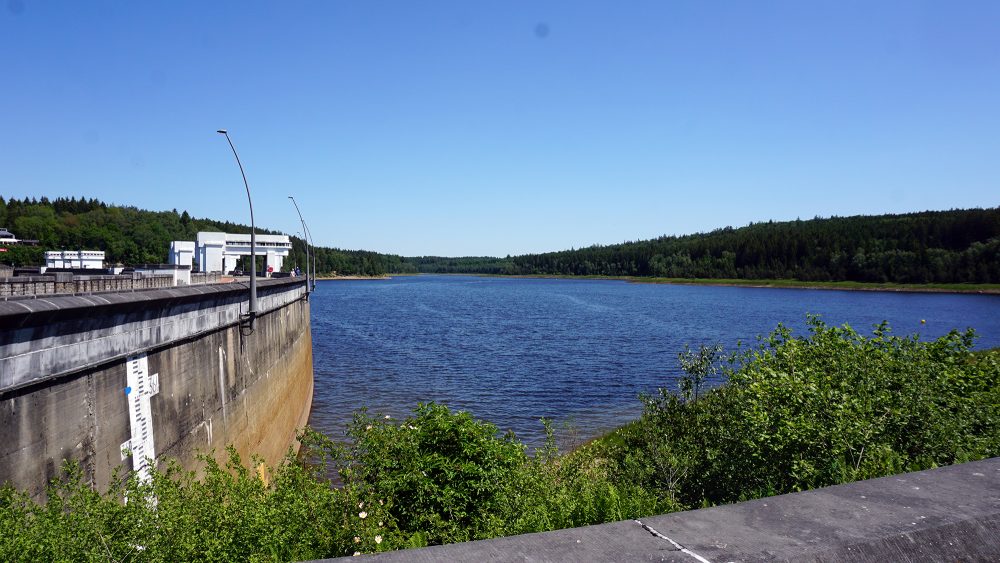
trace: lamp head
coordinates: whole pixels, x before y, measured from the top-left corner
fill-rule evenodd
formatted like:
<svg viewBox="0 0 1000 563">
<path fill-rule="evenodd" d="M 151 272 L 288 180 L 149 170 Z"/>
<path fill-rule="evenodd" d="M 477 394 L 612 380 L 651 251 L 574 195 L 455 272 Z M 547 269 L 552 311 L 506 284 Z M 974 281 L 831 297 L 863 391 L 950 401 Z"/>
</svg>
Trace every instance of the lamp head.
<svg viewBox="0 0 1000 563">
<path fill-rule="evenodd" d="M 223 134 L 227 134 L 227 130 L 223 129 L 219 129 L 221 130 L 217 130 L 217 133 Z"/>
</svg>

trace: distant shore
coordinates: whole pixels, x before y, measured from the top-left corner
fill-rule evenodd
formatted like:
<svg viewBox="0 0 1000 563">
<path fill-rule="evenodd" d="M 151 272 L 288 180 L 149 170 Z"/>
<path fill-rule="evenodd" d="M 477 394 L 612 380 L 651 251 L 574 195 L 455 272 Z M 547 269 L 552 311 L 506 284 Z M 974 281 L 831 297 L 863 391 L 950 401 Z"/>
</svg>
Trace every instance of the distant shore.
<svg viewBox="0 0 1000 563">
<path fill-rule="evenodd" d="M 506 275 L 465 273 L 449 274 L 428 274 L 395 273 L 381 276 L 360 276 L 356 275 L 334 276 L 317 276 L 317 281 L 353 281 L 357 280 L 376 281 L 383 281 L 398 277 L 424 275 L 462 275 L 497 278 L 536 279 L 598 280 L 623 281 L 631 283 L 648 284 L 720 286 L 763 288 L 834 290 L 857 291 L 970 294 L 1000 295 L 1000 284 L 916 284 L 874 283 L 847 281 L 806 281 L 790 279 L 724 279 L 702 278 L 666 278 L 633 276 L 565 275 Z"/>
<path fill-rule="evenodd" d="M 666 278 L 627 276 L 586 276 L 564 275 L 502 275 L 480 274 L 455 274 L 459 275 L 474 275 L 484 277 L 538 279 L 568 279 L 625 281 L 631 283 L 685 285 L 725 286 L 763 288 L 812 289 L 858 291 L 897 292 L 975 294 L 1000 295 L 1000 284 L 917 284 L 871 283 L 847 281 L 826 282 L 820 281 L 806 281 L 787 279 L 765 280 L 693 278 Z"/>
<path fill-rule="evenodd" d="M 732 279 L 694 279 L 648 278 L 633 277 L 627 280 L 633 283 L 643 283 L 689 285 L 736 286 L 743 287 L 811 289 L 860 291 L 897 292 L 940 293 L 985 294 L 1000 295 L 1000 285 L 996 284 L 916 284 L 872 283 L 845 281 L 830 282 L 791 280 L 754 280 Z"/>
<path fill-rule="evenodd" d="M 343 281 L 366 280 L 372 281 L 383 280 L 388 280 L 393 277 L 389 275 L 377 276 L 368 276 L 347 275 L 343 276 L 317 276 L 316 281 Z"/>
</svg>

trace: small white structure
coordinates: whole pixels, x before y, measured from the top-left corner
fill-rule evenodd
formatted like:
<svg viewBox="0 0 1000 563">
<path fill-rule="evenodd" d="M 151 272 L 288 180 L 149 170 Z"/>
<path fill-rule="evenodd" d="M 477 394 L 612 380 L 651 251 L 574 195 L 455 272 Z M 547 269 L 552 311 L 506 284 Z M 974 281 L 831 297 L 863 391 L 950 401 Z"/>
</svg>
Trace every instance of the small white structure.
<svg viewBox="0 0 1000 563">
<path fill-rule="evenodd" d="M 195 243 L 190 241 L 172 241 L 170 247 L 169 264 L 180 265 L 185 265 L 189 267 L 189 271 L 193 263 L 195 252 Z"/>
<path fill-rule="evenodd" d="M 81 250 L 73 251 L 63 250 L 61 251 L 49 251 L 45 252 L 46 268 L 85 269 L 103 269 L 104 265 L 105 251 L 89 251 Z"/>
<path fill-rule="evenodd" d="M 235 270 L 239 256 L 249 256 L 251 253 L 250 234 L 232 234 L 217 232 L 198 232 L 197 242 L 175 241 L 171 243 L 170 263 L 191 266 L 194 259 L 199 263 L 200 271 L 205 273 L 218 272 L 225 274 Z M 265 269 L 268 275 L 281 270 L 284 258 L 288 256 L 292 246 L 288 235 L 267 235 L 257 234 L 254 254 L 265 257 Z"/>
<path fill-rule="evenodd" d="M 39 242 L 38 240 L 32 240 L 18 239 L 14 233 L 3 227 L 0 227 L 0 245 L 24 245 L 37 246 Z"/>
</svg>

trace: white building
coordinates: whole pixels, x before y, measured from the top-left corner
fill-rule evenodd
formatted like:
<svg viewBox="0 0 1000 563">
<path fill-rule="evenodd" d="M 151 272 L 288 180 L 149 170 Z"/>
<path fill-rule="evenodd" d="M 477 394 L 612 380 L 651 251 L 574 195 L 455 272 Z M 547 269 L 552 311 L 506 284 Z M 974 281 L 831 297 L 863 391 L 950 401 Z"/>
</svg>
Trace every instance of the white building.
<svg viewBox="0 0 1000 563">
<path fill-rule="evenodd" d="M 191 266 L 193 262 L 195 254 L 195 243 L 190 241 L 172 241 L 170 248 L 169 264 Z"/>
<path fill-rule="evenodd" d="M 226 274 L 236 269 L 237 261 L 240 256 L 249 256 L 251 247 L 249 234 L 232 234 L 217 232 L 198 232 L 197 242 L 177 241 L 171 242 L 170 263 L 191 266 L 193 260 L 197 260 L 202 272 L 219 272 Z M 265 273 L 280 272 L 285 257 L 289 255 L 291 244 L 289 237 L 285 235 L 267 235 L 257 234 L 254 251 L 256 255 L 265 257 Z"/>
<path fill-rule="evenodd" d="M 38 240 L 31 240 L 19 239 L 11 232 L 4 227 L 0 227 L 0 245 L 24 245 L 37 246 L 39 242 Z"/>
<path fill-rule="evenodd" d="M 77 250 L 75 251 L 63 250 L 61 251 L 49 251 L 45 252 L 46 268 L 87 269 L 103 269 L 104 265 L 105 251 L 93 251 Z"/>
</svg>

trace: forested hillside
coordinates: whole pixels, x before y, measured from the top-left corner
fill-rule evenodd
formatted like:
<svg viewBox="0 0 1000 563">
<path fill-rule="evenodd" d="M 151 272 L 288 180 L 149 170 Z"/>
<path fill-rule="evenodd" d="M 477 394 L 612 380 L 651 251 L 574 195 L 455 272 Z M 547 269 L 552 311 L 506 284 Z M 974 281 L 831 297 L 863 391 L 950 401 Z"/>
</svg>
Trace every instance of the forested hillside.
<svg viewBox="0 0 1000 563">
<path fill-rule="evenodd" d="M 538 274 L 575 275 L 646 276 L 677 278 L 789 279 L 809 281 L 843 281 L 913 283 L 1000 283 L 1000 207 L 893 215 L 820 218 L 802 221 L 756 223 L 740 228 L 727 227 L 707 233 L 602 246 L 493 260 L 480 258 L 458 259 L 423 258 L 406 260 L 424 272 L 472 272 L 532 275 Z"/>
<path fill-rule="evenodd" d="M 483 257 L 461 257 L 455 258 L 430 256 L 404 258 L 406 264 L 423 273 L 476 274 L 502 275 L 511 273 L 512 259 L 509 257 L 505 258 Z"/>
<path fill-rule="evenodd" d="M 741 228 L 726 227 L 711 232 L 548 253 L 501 258 L 485 257 L 403 257 L 368 251 L 351 251 L 322 247 L 316 249 L 319 274 L 378 275 L 389 273 L 481 273 L 486 274 L 648 276 L 675 278 L 774 279 L 910 283 L 1000 283 L 1000 207 L 890 215 L 822 218 L 800 221 L 755 223 Z M 109 264 L 165 263 L 171 240 L 194 240 L 198 231 L 249 232 L 247 225 L 196 218 L 178 210 L 155 212 L 108 204 L 92 199 L 0 199 L 0 223 L 23 239 L 38 239 L 40 246 L 11 246 L 0 261 L 12 265 L 41 265 L 45 249 L 104 249 Z M 293 250 L 285 266 L 305 265 L 304 241 L 292 236 Z M 277 233 L 263 227 L 259 233 Z"/>
<path fill-rule="evenodd" d="M 250 226 L 191 217 L 186 210 L 180 213 L 176 210 L 157 212 L 142 210 L 132 207 L 110 205 L 95 199 L 77 198 L 5 199 L 0 196 L 0 226 L 6 227 L 21 239 L 39 240 L 39 246 L 12 245 L 0 258 L 0 262 L 16 266 L 44 264 L 44 251 L 62 249 L 105 250 L 107 264 L 122 264 L 163 263 L 167 260 L 170 242 L 176 240 L 195 240 L 198 231 L 218 231 L 232 233 L 250 233 Z M 347 275 L 380 275 L 390 272 L 415 271 L 415 267 L 402 262 L 401 257 L 362 251 L 347 251 L 331 248 L 318 248 L 317 253 L 317 271 L 322 274 L 335 272 Z M 302 240 L 292 236 L 293 250 L 285 263 L 286 269 L 305 264 L 305 248 Z M 281 234 L 258 226 L 257 233 Z"/>
</svg>

